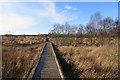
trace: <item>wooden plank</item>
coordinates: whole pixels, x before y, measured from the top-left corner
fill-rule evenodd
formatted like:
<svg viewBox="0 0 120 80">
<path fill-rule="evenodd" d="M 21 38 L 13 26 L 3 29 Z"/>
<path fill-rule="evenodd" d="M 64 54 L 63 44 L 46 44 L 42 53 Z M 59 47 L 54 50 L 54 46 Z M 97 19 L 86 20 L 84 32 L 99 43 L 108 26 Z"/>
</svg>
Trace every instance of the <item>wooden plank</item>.
<svg viewBox="0 0 120 80">
<path fill-rule="evenodd" d="M 63 78 L 62 72 L 59 65 L 55 54 L 52 46 L 50 42 L 46 42 L 46 46 L 44 48 L 42 52 L 42 54 L 39 61 L 34 73 L 32 78 L 33 80 L 37 78 L 41 79 L 40 78 L 42 79 L 47 78 L 51 78 L 49 79 L 54 78 L 52 79 L 57 78 L 62 79 L 60 78 L 64 79 Z"/>
<path fill-rule="evenodd" d="M 46 47 L 46 55 L 44 65 L 42 70 L 41 71 L 41 78 L 61 78 L 61 75 L 60 75 L 58 67 L 56 63 L 52 49 L 51 45 L 49 42 Z"/>
</svg>

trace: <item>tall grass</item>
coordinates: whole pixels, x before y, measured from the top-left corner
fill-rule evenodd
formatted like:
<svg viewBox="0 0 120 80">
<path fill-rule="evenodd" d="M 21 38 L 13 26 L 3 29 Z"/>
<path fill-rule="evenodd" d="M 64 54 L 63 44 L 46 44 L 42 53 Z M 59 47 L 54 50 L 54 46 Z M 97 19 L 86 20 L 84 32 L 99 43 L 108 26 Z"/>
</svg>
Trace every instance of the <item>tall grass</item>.
<svg viewBox="0 0 120 80">
<path fill-rule="evenodd" d="M 31 70 L 35 65 L 35 63 L 36 65 L 39 58 L 40 52 L 43 44 L 42 43 L 42 39 L 41 41 L 37 38 L 39 37 L 27 36 L 3 36 L 2 45 L 3 43 L 2 50 L 2 74 L 3 72 L 2 77 L 3 79 L 8 78 L 27 78 Z"/>
<path fill-rule="evenodd" d="M 59 51 L 58 55 L 59 54 L 63 56 L 62 57 L 66 62 L 68 64 L 73 64 L 72 68 L 73 66 L 77 72 L 78 71 L 80 72 L 79 77 L 82 78 L 117 78 L 118 76 L 118 70 L 119 72 L 118 67 L 118 39 L 111 39 L 111 41 L 105 41 L 107 42 L 103 44 L 105 45 L 95 46 L 97 45 L 88 45 L 78 44 L 78 42 L 71 43 L 72 40 L 68 38 L 66 41 L 68 43 L 64 43 L 66 42 L 62 39 L 59 39 L 59 41 L 55 41 L 56 45 L 58 45 L 58 47 L 57 47 Z M 103 39 L 106 40 L 108 39 Z M 68 45 L 69 42 L 69 47 Z M 96 41 L 98 41 L 97 39 Z M 87 44 L 87 41 L 86 42 Z M 74 45 L 75 44 L 77 45 Z"/>
</svg>

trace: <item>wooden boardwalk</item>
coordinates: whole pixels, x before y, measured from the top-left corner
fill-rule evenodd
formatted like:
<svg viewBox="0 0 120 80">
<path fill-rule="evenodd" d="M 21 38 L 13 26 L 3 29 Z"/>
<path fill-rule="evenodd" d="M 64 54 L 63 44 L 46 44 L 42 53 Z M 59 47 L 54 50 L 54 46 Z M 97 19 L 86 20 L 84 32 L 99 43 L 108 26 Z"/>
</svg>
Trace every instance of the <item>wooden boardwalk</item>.
<svg viewBox="0 0 120 80">
<path fill-rule="evenodd" d="M 37 65 L 33 75 L 32 78 L 33 80 L 37 78 L 37 79 L 40 78 L 38 79 L 51 78 L 49 79 L 54 78 L 52 79 L 57 78 L 63 78 L 62 72 L 59 65 L 55 54 L 52 46 L 50 42 L 46 42 L 46 43 L 43 49 L 42 54 L 41 53 L 40 59 Z"/>
</svg>

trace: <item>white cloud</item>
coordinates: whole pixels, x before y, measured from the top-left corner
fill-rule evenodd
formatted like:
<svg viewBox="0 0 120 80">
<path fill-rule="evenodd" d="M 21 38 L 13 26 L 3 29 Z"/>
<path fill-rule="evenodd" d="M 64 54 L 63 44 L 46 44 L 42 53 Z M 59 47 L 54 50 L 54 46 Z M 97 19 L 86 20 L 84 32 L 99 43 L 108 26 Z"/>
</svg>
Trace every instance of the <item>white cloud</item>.
<svg viewBox="0 0 120 80">
<path fill-rule="evenodd" d="M 45 3 L 39 2 L 39 4 L 43 7 L 41 8 L 42 7 L 38 8 L 29 8 L 28 6 L 19 4 L 20 3 L 14 3 L 6 2 L 8 3 L 4 2 L 6 3 L 0 3 L 0 10 L 1 8 L 0 13 L 0 34 L 1 34 L 5 33 L 4 34 L 9 32 L 9 31 L 13 33 L 23 33 L 24 35 L 25 31 L 25 30 L 29 30 L 29 28 L 34 28 L 34 26 L 38 24 L 40 25 L 43 23 L 40 21 L 48 20 L 54 24 L 55 23 L 61 23 L 71 20 L 71 17 L 73 20 L 73 17 L 67 16 L 67 13 L 63 11 L 64 12 L 59 12 L 59 13 L 57 12 L 56 7 L 54 2 L 48 2 L 50 3 L 46 2 L 47 3 L 43 2 Z M 18 12 L 24 12 L 30 16 L 24 15 Z M 31 14 L 35 16 L 31 16 L 28 14 Z M 40 26 L 41 28 L 44 26 Z M 46 0 L 48 1 L 50 0 Z"/>
<path fill-rule="evenodd" d="M 0 32 L 6 32 L 13 29 L 16 29 L 16 32 L 18 30 L 25 29 L 37 24 L 37 21 L 33 18 L 28 17 L 20 15 L 13 13 L 6 13 L 0 16 L 1 19 L 0 24 Z"/>
<path fill-rule="evenodd" d="M 66 7 L 65 5 L 65 9 L 72 9 L 72 7 L 67 5 Z"/>
<path fill-rule="evenodd" d="M 69 5 L 65 5 L 64 9 L 65 8 L 67 10 L 77 10 L 77 8 Z"/>
<path fill-rule="evenodd" d="M 15 7 L 14 9 L 15 5 L 17 8 L 17 5 L 9 3 L 1 3 L 0 6 L 1 7 L 0 10 L 0 34 L 4 34 L 10 32 L 8 31 L 15 32 L 21 32 L 23 30 L 28 28 L 37 24 L 37 20 L 34 18 L 26 16 L 20 14 L 15 12 Z"/>
<path fill-rule="evenodd" d="M 43 5 L 45 9 L 43 10 L 37 10 L 33 12 L 37 12 L 35 13 L 38 14 L 39 17 L 45 17 L 51 21 L 52 22 L 56 22 L 61 23 L 67 21 L 65 20 L 69 20 L 68 19 L 65 14 L 66 13 L 59 13 L 61 12 L 58 13 L 56 9 L 55 3 L 53 2 L 49 2 L 51 3 L 39 3 Z"/>
</svg>

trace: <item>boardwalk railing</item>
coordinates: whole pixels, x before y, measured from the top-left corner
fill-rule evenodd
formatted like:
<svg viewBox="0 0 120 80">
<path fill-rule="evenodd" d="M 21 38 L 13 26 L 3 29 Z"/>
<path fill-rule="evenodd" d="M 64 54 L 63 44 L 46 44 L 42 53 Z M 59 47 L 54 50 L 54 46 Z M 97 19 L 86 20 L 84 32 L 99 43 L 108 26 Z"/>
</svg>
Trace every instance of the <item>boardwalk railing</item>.
<svg viewBox="0 0 120 80">
<path fill-rule="evenodd" d="M 63 76 L 62 70 L 61 72 L 61 68 L 58 62 L 55 52 L 51 43 L 50 42 L 52 49 L 53 53 L 57 66 L 59 70 L 59 72 L 61 76 L 61 78 L 65 78 Z"/>
<path fill-rule="evenodd" d="M 44 45 L 41 52 L 40 51 L 41 55 L 40 53 L 40 58 L 38 62 L 33 69 L 32 69 L 30 74 L 29 75 L 28 80 L 31 79 L 32 79 L 33 76 L 36 69 L 37 69 L 39 63 L 40 65 L 40 62 L 42 66 L 41 60 L 44 60 L 42 59 L 43 57 L 45 48 L 47 44 L 48 43 L 44 43 Z"/>
<path fill-rule="evenodd" d="M 63 75 L 60 67 L 55 53 L 52 45 L 51 42 L 46 42 L 44 45 L 44 46 L 41 53 L 40 58 L 37 65 L 35 67 L 31 72 L 29 76 L 29 78 L 31 78 L 33 80 L 37 78 L 37 79 L 46 78 L 59 78 L 63 79 L 65 77 Z"/>
</svg>

